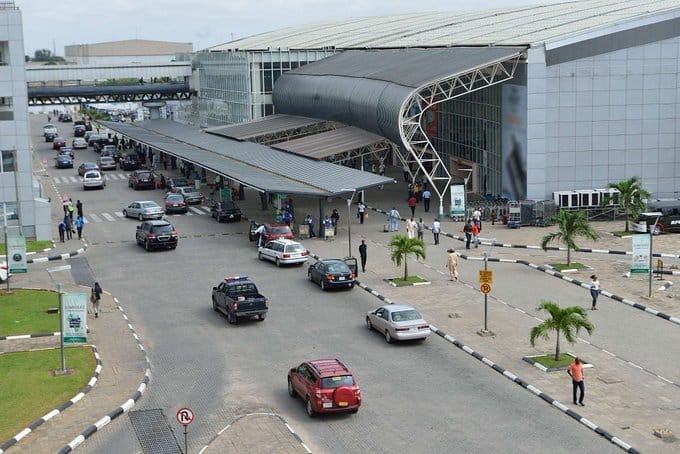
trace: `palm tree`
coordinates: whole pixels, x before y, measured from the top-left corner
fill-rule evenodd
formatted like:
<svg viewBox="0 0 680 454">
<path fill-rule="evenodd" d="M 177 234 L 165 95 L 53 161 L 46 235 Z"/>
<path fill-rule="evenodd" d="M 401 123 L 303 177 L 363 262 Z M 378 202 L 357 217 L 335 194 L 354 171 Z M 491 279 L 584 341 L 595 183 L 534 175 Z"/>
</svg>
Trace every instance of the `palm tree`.
<svg viewBox="0 0 680 454">
<path fill-rule="evenodd" d="M 642 187 L 640 177 L 634 176 L 626 180 L 608 184 L 609 188 L 617 189 L 620 193 L 618 198 L 625 215 L 625 232 L 629 232 L 629 220 L 631 217 L 637 221 L 637 218 L 644 209 L 646 199 L 650 199 L 652 195 L 649 191 Z M 603 204 L 608 204 L 612 197 L 608 195 L 604 197 Z"/>
<path fill-rule="evenodd" d="M 416 238 L 410 238 L 405 235 L 399 234 L 395 234 L 388 244 L 391 251 L 391 259 L 397 266 L 401 266 L 402 260 L 404 264 L 404 280 L 406 280 L 408 276 L 408 272 L 406 258 L 410 255 L 414 255 L 418 258 L 424 259 L 426 255 L 423 241 Z"/>
<path fill-rule="evenodd" d="M 552 217 L 552 221 L 558 225 L 559 231 L 545 235 L 542 239 L 540 245 L 542 249 L 546 250 L 548 243 L 558 240 L 567 246 L 567 265 L 570 265 L 571 258 L 570 253 L 572 249 L 577 249 L 578 247 L 575 243 L 576 236 L 584 236 L 596 240 L 599 236 L 590 225 L 582 211 L 575 211 L 561 210 L 556 216 Z"/>
<path fill-rule="evenodd" d="M 556 331 L 557 340 L 556 344 L 555 361 L 558 361 L 560 356 L 560 334 L 563 333 L 567 341 L 571 344 L 576 343 L 576 336 L 582 327 L 591 335 L 595 326 L 588 320 L 586 310 L 579 306 L 574 306 L 562 308 L 551 300 L 542 300 L 537 310 L 546 310 L 550 313 L 551 317 L 540 324 L 532 328 L 530 334 L 530 341 L 532 346 L 535 346 L 536 338 L 540 337 L 547 340 L 549 332 Z"/>
</svg>

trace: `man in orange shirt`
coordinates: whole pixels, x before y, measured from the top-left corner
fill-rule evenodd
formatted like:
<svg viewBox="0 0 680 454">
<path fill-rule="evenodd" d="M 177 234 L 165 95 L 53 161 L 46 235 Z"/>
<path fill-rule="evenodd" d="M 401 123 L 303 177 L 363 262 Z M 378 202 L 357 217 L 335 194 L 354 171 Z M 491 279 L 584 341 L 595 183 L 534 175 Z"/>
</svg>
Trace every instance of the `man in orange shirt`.
<svg viewBox="0 0 680 454">
<path fill-rule="evenodd" d="M 585 406 L 583 402 L 585 393 L 584 389 L 584 385 L 583 366 L 581 360 L 577 357 L 574 361 L 568 368 L 567 372 L 571 376 L 572 380 L 573 390 L 573 403 L 577 405 L 577 389 L 581 390 L 580 391 L 580 396 L 578 402 L 581 406 Z"/>
</svg>

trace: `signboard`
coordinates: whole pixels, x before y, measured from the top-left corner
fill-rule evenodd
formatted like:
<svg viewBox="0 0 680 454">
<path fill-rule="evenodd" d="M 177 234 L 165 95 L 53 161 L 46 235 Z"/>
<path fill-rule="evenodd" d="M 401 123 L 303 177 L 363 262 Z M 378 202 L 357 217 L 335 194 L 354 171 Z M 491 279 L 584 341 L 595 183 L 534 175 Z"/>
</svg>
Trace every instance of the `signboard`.
<svg viewBox="0 0 680 454">
<path fill-rule="evenodd" d="M 462 184 L 455 184 L 450 186 L 451 203 L 450 210 L 450 216 L 465 216 L 465 186 Z"/>
<path fill-rule="evenodd" d="M 479 283 L 485 283 L 489 284 L 493 283 L 493 271 L 491 270 L 479 270 Z"/>
<path fill-rule="evenodd" d="M 176 419 L 180 424 L 185 426 L 190 424 L 193 421 L 194 417 L 193 411 L 188 407 L 183 407 L 178 410 L 176 414 Z"/>
<path fill-rule="evenodd" d="M 487 283 L 482 283 L 480 286 L 480 291 L 485 294 L 487 294 L 491 292 L 491 285 Z"/>
<path fill-rule="evenodd" d="M 644 233 L 648 231 L 648 227 L 646 223 L 637 223 L 631 222 L 632 229 L 635 233 L 636 232 Z"/>
<path fill-rule="evenodd" d="M 7 234 L 7 259 L 8 271 L 11 273 L 27 273 L 26 245 L 26 240 L 22 235 L 14 234 Z"/>
<path fill-rule="evenodd" d="M 651 246 L 651 234 L 636 234 L 632 236 L 632 254 L 631 273 L 649 273 Z"/>
<path fill-rule="evenodd" d="M 225 187 L 220 190 L 220 196 L 221 200 L 225 201 L 228 200 L 232 200 L 232 192 L 230 187 Z"/>
<path fill-rule="evenodd" d="M 63 293 L 62 297 L 63 301 L 63 310 L 61 314 L 62 318 L 64 332 L 63 335 L 64 343 L 87 343 L 87 310 L 88 294 L 84 293 Z"/>
</svg>

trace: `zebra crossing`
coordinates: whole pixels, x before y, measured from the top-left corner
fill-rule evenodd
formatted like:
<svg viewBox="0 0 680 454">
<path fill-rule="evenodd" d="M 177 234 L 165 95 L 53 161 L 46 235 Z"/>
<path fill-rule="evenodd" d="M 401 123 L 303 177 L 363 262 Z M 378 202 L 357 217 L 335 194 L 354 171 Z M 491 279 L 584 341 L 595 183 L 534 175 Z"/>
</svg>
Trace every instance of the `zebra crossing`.
<svg viewBox="0 0 680 454">
<path fill-rule="evenodd" d="M 112 213 L 107 212 L 95 213 L 86 213 L 83 218 L 85 224 L 91 224 L 120 221 L 121 220 L 125 220 L 125 217 L 121 211 L 116 211 Z M 170 217 L 181 216 L 210 215 L 210 208 L 201 206 L 190 206 L 189 211 L 185 214 L 169 214 L 164 216 Z"/>
<path fill-rule="evenodd" d="M 82 184 L 82 177 L 78 175 L 70 175 L 66 176 L 51 176 L 55 184 Z M 124 173 L 109 173 L 104 171 L 107 181 L 126 181 L 129 179 L 129 175 Z"/>
</svg>

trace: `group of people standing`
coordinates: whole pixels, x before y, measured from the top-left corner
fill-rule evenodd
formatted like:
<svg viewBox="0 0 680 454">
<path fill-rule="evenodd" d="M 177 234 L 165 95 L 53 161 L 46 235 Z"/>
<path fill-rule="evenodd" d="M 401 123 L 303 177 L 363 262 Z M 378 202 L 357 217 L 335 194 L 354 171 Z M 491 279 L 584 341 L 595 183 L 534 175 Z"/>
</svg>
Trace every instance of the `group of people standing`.
<svg viewBox="0 0 680 454">
<path fill-rule="evenodd" d="M 75 206 L 70 198 L 63 203 L 64 216 L 63 220 L 57 225 L 60 241 L 62 243 L 73 238 L 73 233 L 74 235 L 77 231 L 78 239 L 82 239 L 82 234 L 84 225 L 83 212 L 83 206 L 81 201 L 77 200 Z M 76 213 L 76 217 L 74 221 L 74 211 Z"/>
</svg>

